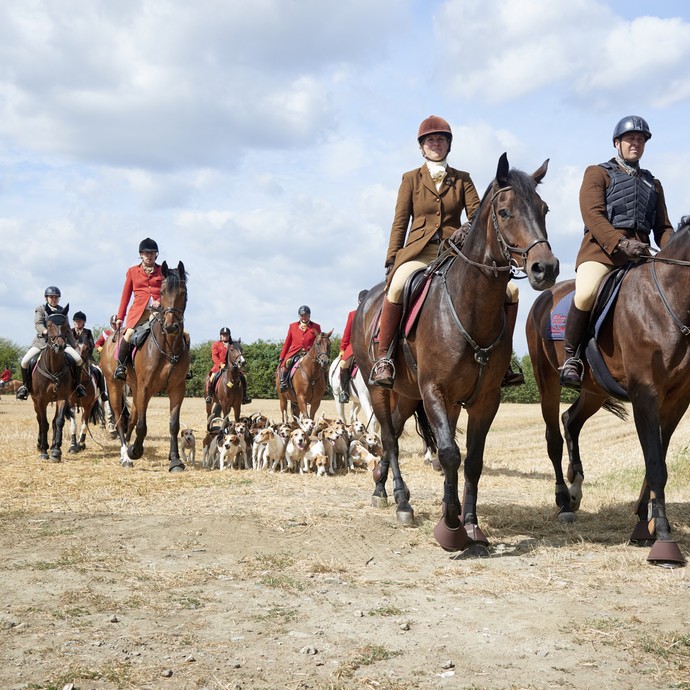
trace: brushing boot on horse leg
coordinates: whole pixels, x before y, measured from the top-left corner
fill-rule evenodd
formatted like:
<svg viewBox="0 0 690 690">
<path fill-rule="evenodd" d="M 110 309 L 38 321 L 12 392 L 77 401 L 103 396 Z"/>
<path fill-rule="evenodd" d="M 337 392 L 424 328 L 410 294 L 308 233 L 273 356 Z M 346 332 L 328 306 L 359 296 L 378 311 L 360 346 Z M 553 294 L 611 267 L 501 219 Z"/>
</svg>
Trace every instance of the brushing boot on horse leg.
<svg viewBox="0 0 690 690">
<path fill-rule="evenodd" d="M 22 379 L 22 386 L 17 390 L 16 395 L 16 399 L 25 400 L 28 398 L 31 385 L 31 378 L 29 370 L 23 367 L 20 367 Z"/>
<path fill-rule="evenodd" d="M 573 388 L 579 390 L 581 386 L 583 371 L 583 362 L 578 356 L 578 351 L 589 323 L 590 312 L 580 310 L 572 303 L 567 317 L 564 341 L 564 363 L 560 370 L 560 380 L 561 386 Z"/>
<path fill-rule="evenodd" d="M 127 364 L 130 353 L 131 347 L 130 343 L 123 339 L 122 339 L 119 346 L 118 357 L 118 364 L 114 373 L 114 377 L 124 381 L 126 381 L 127 373 Z"/>
<path fill-rule="evenodd" d="M 344 404 L 349 402 L 349 388 L 351 376 L 351 371 L 349 366 L 345 366 L 340 368 L 340 385 L 339 402 Z"/>
<path fill-rule="evenodd" d="M 401 304 L 390 302 L 384 297 L 384 303 L 380 320 L 378 354 L 378 358 L 373 367 L 370 378 L 371 382 L 385 388 L 392 388 L 395 377 L 394 365 L 388 354 L 389 350 L 398 330 L 403 308 Z"/>
<path fill-rule="evenodd" d="M 509 333 L 511 338 L 511 343 L 516 324 L 518 309 L 518 302 L 509 302 L 504 304 L 504 309 L 506 322 L 505 327 Z M 501 386 L 503 387 L 521 385 L 525 383 L 524 375 L 516 361 L 517 371 L 513 371 L 511 361 L 504 376 Z"/>
</svg>

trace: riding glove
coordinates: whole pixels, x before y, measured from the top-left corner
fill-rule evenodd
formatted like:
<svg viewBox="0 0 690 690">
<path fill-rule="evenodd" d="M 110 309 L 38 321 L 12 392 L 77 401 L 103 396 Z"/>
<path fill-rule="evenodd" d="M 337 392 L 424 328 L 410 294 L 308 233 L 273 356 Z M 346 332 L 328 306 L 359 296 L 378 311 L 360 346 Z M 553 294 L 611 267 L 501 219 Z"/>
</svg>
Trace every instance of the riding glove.
<svg viewBox="0 0 690 690">
<path fill-rule="evenodd" d="M 636 259 L 644 255 L 649 255 L 648 248 L 649 250 L 649 245 L 635 239 L 623 238 L 616 244 L 616 250 L 626 257 L 632 260 Z"/>
</svg>

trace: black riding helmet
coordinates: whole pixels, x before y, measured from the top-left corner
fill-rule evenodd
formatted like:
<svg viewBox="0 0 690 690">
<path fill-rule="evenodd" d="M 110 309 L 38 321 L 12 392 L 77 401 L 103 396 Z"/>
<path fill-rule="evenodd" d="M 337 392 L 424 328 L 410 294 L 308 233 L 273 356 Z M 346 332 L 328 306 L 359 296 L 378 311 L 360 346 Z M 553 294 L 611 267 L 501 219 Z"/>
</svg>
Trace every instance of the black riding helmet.
<svg viewBox="0 0 690 690">
<path fill-rule="evenodd" d="M 44 295 L 46 298 L 50 296 L 57 296 L 59 299 L 61 296 L 61 292 L 58 287 L 54 286 L 50 286 L 45 289 Z"/>
<path fill-rule="evenodd" d="M 640 132 L 645 138 L 645 140 L 649 140 L 652 136 L 649 126 L 645 119 L 639 116 L 633 115 L 622 118 L 616 125 L 613 132 L 612 140 L 615 146 L 615 140 L 619 138 L 624 134 L 632 132 Z"/>
<path fill-rule="evenodd" d="M 299 316 L 307 314 L 311 315 L 311 311 L 309 307 L 310 306 L 305 305 L 301 305 L 298 310 L 298 314 Z"/>
<path fill-rule="evenodd" d="M 147 237 L 139 243 L 139 252 L 150 251 L 154 251 L 158 254 L 159 250 L 157 243 L 152 239 Z"/>
<path fill-rule="evenodd" d="M 87 320 L 87 318 L 84 312 L 80 311 L 77 311 L 73 316 L 73 320 L 83 320 L 85 323 Z"/>
<path fill-rule="evenodd" d="M 219 335 L 222 336 L 224 335 L 231 336 L 231 332 L 229 328 L 225 327 L 221 327 Z"/>
</svg>

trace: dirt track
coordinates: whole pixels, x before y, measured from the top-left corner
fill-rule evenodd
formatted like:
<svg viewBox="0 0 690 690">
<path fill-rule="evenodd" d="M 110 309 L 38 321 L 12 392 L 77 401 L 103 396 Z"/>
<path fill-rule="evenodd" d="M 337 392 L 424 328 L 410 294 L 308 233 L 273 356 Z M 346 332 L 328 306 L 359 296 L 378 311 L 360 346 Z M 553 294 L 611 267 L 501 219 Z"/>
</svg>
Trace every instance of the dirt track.
<svg viewBox="0 0 690 690">
<path fill-rule="evenodd" d="M 146 454 L 129 472 L 118 467 L 117 446 L 98 428 L 86 451 L 59 464 L 39 463 L 35 449 L 35 420 L 29 403 L 0 399 L 4 461 L 0 469 L 0 542 L 4 556 L 0 572 L 3 606 L 0 617 L 0 688 L 163 688 L 487 688 L 690 688 L 690 618 L 688 569 L 659 569 L 646 564 L 646 550 L 625 545 L 634 521 L 631 510 L 642 476 L 642 460 L 632 425 L 601 412 L 583 431 L 586 479 L 583 506 L 576 525 L 562 526 L 554 519 L 553 482 L 537 406 L 503 406 L 489 438 L 479 506 L 480 523 L 491 542 L 490 559 L 469 559 L 443 552 L 432 539 L 442 493 L 442 477 L 421 463 L 419 440 L 411 433 L 403 438 L 404 470 L 416 515 L 416 527 L 399 527 L 392 507 L 380 511 L 369 506 L 373 484 L 366 472 L 329 478 L 192 469 L 176 476 L 167 473 L 165 399 L 153 401 Z M 690 554 L 690 473 L 685 445 L 690 426 L 686 415 L 669 454 L 669 514 L 683 552 Z M 204 417 L 202 401 L 186 400 L 181 418 L 198 432 Z M 247 409 L 277 417 L 275 401 L 258 401 Z"/>
</svg>

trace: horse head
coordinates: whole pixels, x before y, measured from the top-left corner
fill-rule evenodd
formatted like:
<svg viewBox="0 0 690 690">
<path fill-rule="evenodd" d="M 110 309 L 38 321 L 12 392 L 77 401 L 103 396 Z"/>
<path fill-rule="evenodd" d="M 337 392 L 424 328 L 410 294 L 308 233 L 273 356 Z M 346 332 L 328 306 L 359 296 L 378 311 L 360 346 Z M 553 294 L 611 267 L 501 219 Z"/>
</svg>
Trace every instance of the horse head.
<svg viewBox="0 0 690 690">
<path fill-rule="evenodd" d="M 547 171 L 548 159 L 531 175 L 510 168 L 505 152 L 499 159 L 496 176 L 486 193 L 473 227 L 484 222 L 487 229 L 489 260 L 499 263 L 496 253 L 501 257 L 500 262 L 506 262 L 512 270 L 524 272 L 533 288 L 541 291 L 553 285 L 559 273 L 559 261 L 553 254 L 547 238 L 545 218 L 549 208 L 536 191 Z"/>
<path fill-rule="evenodd" d="M 315 356 L 314 358 L 322 367 L 326 368 L 328 365 L 330 357 L 330 338 L 333 332 L 333 329 L 327 333 L 320 333 L 314 343 Z"/>
<path fill-rule="evenodd" d="M 69 327 L 69 322 L 67 316 L 69 306 L 61 311 L 57 311 L 47 316 L 46 321 L 46 331 L 47 329 L 46 339 L 50 348 L 56 353 L 64 350 L 67 344 L 67 338 Z"/>
<path fill-rule="evenodd" d="M 163 329 L 167 334 L 180 333 L 183 327 L 185 310 L 187 301 L 186 274 L 183 262 L 179 261 L 177 269 L 170 269 L 165 260 L 161 267 L 163 278 L 161 286 L 161 296 L 160 300 Z"/>
<path fill-rule="evenodd" d="M 241 345 L 241 340 L 235 341 L 228 346 L 226 360 L 229 367 L 234 368 L 242 368 L 246 362 L 245 358 L 243 357 Z"/>
</svg>

